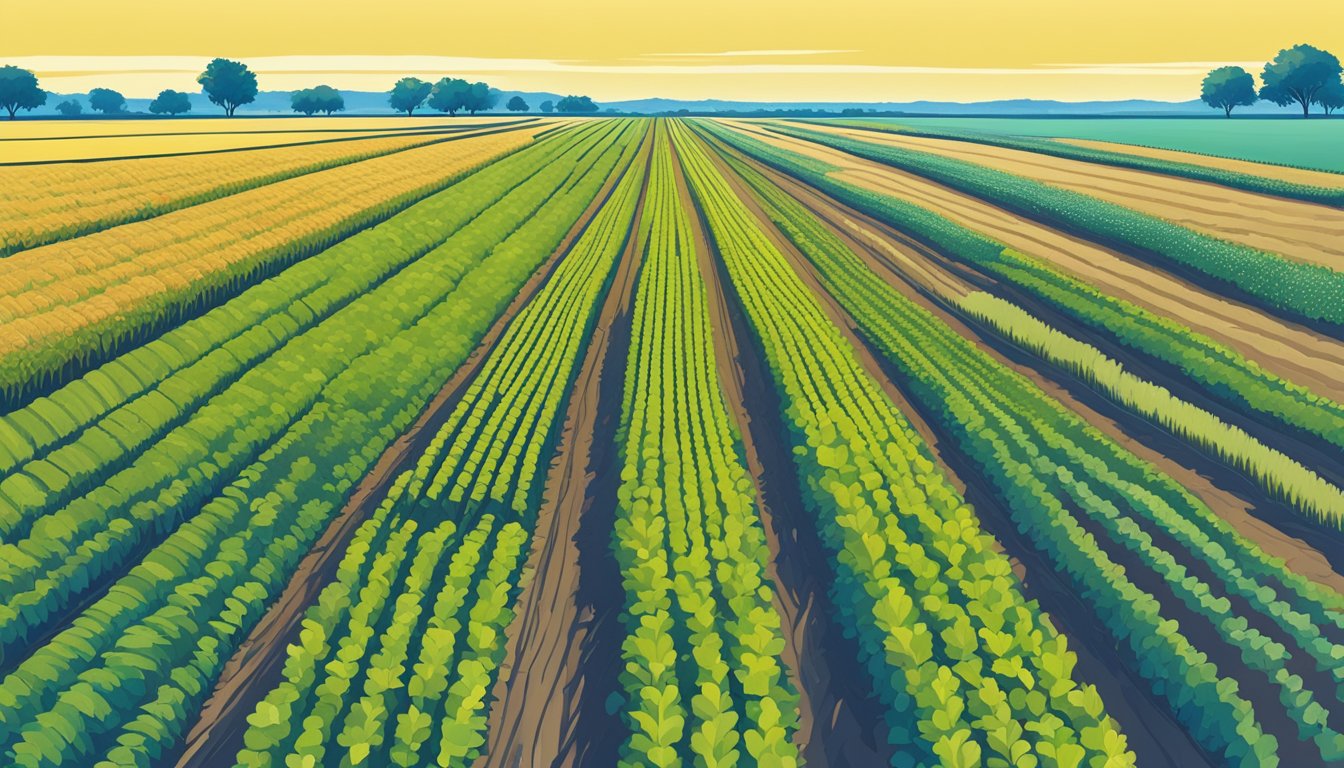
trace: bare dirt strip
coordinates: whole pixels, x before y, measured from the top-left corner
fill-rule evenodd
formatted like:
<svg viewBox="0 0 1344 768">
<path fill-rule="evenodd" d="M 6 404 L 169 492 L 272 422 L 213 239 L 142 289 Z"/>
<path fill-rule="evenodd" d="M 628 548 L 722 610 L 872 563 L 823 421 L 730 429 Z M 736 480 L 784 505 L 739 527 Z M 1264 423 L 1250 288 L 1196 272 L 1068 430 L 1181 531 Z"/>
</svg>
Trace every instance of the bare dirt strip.
<svg viewBox="0 0 1344 768">
<path fill-rule="evenodd" d="M 1266 163 L 1175 150 L 1096 140 L 1058 137 L 1052 141 L 1111 152 L 1134 155 L 1225 170 L 1306 185 L 1333 188 L 1344 186 L 1344 174 Z"/>
<path fill-rule="evenodd" d="M 1226 240 L 1236 242 L 1305 262 L 1344 271 L 1344 209 L 1259 194 L 1217 184 L 1163 174 L 1063 158 L 1045 154 L 971 142 L 929 138 L 810 124 L 807 128 L 876 144 L 895 146 L 974 163 L 1115 203 Z"/>
<path fill-rule="evenodd" d="M 1337 537 L 1325 537 L 1295 511 L 1271 497 L 1247 475 L 1198 450 L 1165 429 L 1115 405 L 1071 373 L 1042 363 L 1038 358 L 1025 354 L 957 309 L 953 301 L 971 287 L 947 270 L 946 261 L 923 245 L 910 240 L 882 224 L 785 175 L 738 155 L 801 203 L 893 287 L 935 314 L 998 360 L 1026 376 L 1067 405 L 1078 404 L 1074 411 L 1128 450 L 1161 469 L 1264 550 L 1286 561 L 1292 570 L 1344 594 L 1344 552 L 1337 547 L 1326 553 L 1321 547 Z M 942 273 L 943 278 L 928 282 L 928 272 Z M 1306 447 L 1288 452 L 1314 456 Z M 1125 363 L 1133 369 L 1143 370 L 1130 361 Z M 950 280 L 954 290 L 943 292 Z M 910 269 L 909 264 L 921 264 L 921 269 Z"/>
<path fill-rule="evenodd" d="M 421 454 L 476 377 L 513 317 L 530 302 L 584 231 L 621 176 L 618 169 L 541 268 L 536 270 L 464 363 L 425 408 L 411 428 L 388 447 L 296 569 L 278 600 L 267 610 L 229 660 L 176 756 L 166 755 L 159 763 L 184 768 L 207 768 L 230 763 L 243 744 L 247 716 L 278 681 L 290 644 L 297 641 L 303 615 L 321 591 L 334 577 L 338 564 L 358 527 L 377 508 L 396 476 Z"/>
<path fill-rule="evenodd" d="M 618 716 L 606 711 L 606 698 L 617 690 L 623 629 L 618 619 L 624 600 L 619 568 L 610 551 L 620 467 L 617 446 L 612 438 L 618 427 L 634 287 L 640 270 L 643 248 L 640 225 L 647 190 L 641 190 L 629 237 L 595 325 L 585 356 L 571 389 L 565 419 L 548 472 L 526 569 L 528 577 L 513 609 L 516 616 L 507 629 L 506 655 L 493 692 L 487 730 L 487 749 L 477 765 L 518 767 L 612 765 L 626 731 Z M 653 143 L 649 139 L 639 159 L 647 172 Z"/>
<path fill-rule="evenodd" d="M 1335 339 L 1203 289 L 1167 273 L 1080 238 L 1055 230 L 922 178 L 810 142 L 783 137 L 737 121 L 723 121 L 769 143 L 825 162 L 842 169 L 832 174 L 837 179 L 928 208 L 960 224 L 1024 252 L 1046 260 L 1108 293 L 1175 320 L 1232 348 L 1276 374 L 1338 401 L 1344 399 L 1344 341 Z"/>
</svg>

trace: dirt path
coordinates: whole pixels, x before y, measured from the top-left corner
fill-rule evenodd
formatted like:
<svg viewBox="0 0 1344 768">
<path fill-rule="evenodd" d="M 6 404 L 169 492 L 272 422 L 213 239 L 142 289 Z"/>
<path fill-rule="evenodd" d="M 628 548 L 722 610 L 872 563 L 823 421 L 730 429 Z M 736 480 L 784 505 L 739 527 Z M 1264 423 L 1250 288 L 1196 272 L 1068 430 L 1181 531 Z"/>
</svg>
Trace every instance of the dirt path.
<svg viewBox="0 0 1344 768">
<path fill-rule="evenodd" d="M 833 174 L 836 178 L 880 193 L 895 196 L 938 212 L 956 222 L 1031 255 L 1041 257 L 1109 293 L 1181 322 L 1227 345 L 1276 374 L 1338 401 L 1344 398 L 1344 343 L 1204 290 L 1164 272 L 1077 237 L 1067 235 L 919 177 L 812 143 L 766 133 L 751 125 L 733 121 L 723 121 L 773 144 L 829 163 L 843 169 Z"/>
<path fill-rule="evenodd" d="M 396 476 L 422 452 L 478 374 L 513 317 L 534 297 L 590 222 L 616 181 L 612 178 L 542 266 L 534 272 L 468 358 L 422 412 L 412 427 L 386 449 L 370 472 L 361 481 L 350 498 L 302 560 L 284 590 L 232 655 L 187 735 L 175 763 L 178 768 L 209 768 L 231 760 L 242 746 L 247 717 L 278 680 L 290 644 L 296 642 L 303 614 L 333 577 L 352 535 L 383 499 Z M 172 756 L 165 756 L 160 764 L 173 764 Z"/>
<path fill-rule="evenodd" d="M 1344 271 L 1344 209 L 1252 193 L 1230 187 L 1180 177 L 1062 158 L 1050 155 L 971 142 L 908 136 L 832 126 L 808 125 L 809 129 L 882 145 L 900 147 L 970 162 L 1102 199 L 1218 237 L 1302 261 Z"/>
<path fill-rule="evenodd" d="M 492 693 L 486 752 L 477 765 L 518 767 L 612 765 L 626 731 L 618 716 L 605 712 L 606 696 L 617 690 L 623 629 L 618 621 L 624 598 L 619 569 L 610 551 L 619 468 L 618 449 L 611 437 L 618 427 L 633 291 L 642 261 L 643 243 L 638 233 L 646 196 L 642 189 L 629 237 L 573 385 L 555 456 L 549 469 L 526 570 L 529 576 L 514 608 L 516 617 L 507 630 L 506 656 Z M 647 170 L 652 142 L 647 140 L 641 159 Z"/>
<path fill-rule="evenodd" d="M 1135 155 L 1226 170 L 1301 184 L 1329 188 L 1338 188 L 1344 185 L 1344 174 L 1297 168 L 1287 166 L 1173 150 L 1097 140 L 1067 138 L 1061 137 L 1052 139 L 1058 142 L 1123 154 Z"/>
</svg>

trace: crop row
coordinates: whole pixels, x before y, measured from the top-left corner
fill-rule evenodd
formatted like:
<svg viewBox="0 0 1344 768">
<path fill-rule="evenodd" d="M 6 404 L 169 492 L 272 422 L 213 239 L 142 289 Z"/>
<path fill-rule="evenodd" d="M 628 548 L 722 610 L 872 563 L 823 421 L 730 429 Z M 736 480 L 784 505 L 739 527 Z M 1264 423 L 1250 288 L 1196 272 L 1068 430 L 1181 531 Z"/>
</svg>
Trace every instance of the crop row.
<svg viewBox="0 0 1344 768">
<path fill-rule="evenodd" d="M 889 709 L 890 739 L 897 747 L 896 765 L 1013 763 L 1033 754 L 1045 765 L 1129 766 L 1134 759 L 1095 690 L 1072 679 L 1076 658 L 1033 603 L 1024 600 L 1009 563 L 933 459 L 926 445 L 858 360 L 852 348 L 784 255 L 775 247 L 695 139 L 683 132 L 677 141 L 693 187 L 738 296 L 779 388 L 798 466 L 825 543 L 833 555 L 837 574 L 834 588 L 841 626 L 852 627 L 878 692 Z"/>
<path fill-rule="evenodd" d="M 262 279 L 404 209 L 411 204 L 445 188 L 475 168 L 532 142 L 528 132 L 518 131 L 437 144 L 297 177 L 139 222 L 8 256 L 0 282 L 0 401 L 11 406 L 48 389 L 190 317 Z"/>
<path fill-rule="evenodd" d="M 1344 520 L 1344 492 L 1295 460 L 1270 447 L 1238 427 L 1229 424 L 1199 406 L 1176 396 L 1166 389 L 1138 377 L 1094 347 L 1050 327 L 1016 305 L 985 292 L 974 292 L 958 301 L 959 307 L 1009 340 L 1077 376 L 1116 403 L 1158 423 L 1190 443 L 1219 457 L 1233 468 L 1248 474 L 1272 495 L 1283 498 L 1306 515 L 1339 527 Z"/>
<path fill-rule="evenodd" d="M 364 139 L 247 151 L 115 160 L 92 163 L 43 164 L 0 168 L 0 256 L 151 217 L 289 178 L 445 140 L 443 134 L 375 136 Z"/>
<path fill-rule="evenodd" d="M 1267 371 L 1235 351 L 1172 320 L 1115 297 L 1032 256 L 1012 250 L 927 209 L 897 198 L 859 188 L 828 176 L 829 166 L 711 123 L 704 127 L 722 141 L 773 167 L 809 183 L 839 201 L 891 225 L 945 254 L 1021 289 L 1089 329 L 1151 359 L 1174 367 L 1212 398 L 1271 419 L 1344 448 L 1344 407 Z"/>
<path fill-rule="evenodd" d="M 507 452 L 514 461 L 493 473 L 495 487 L 518 489 L 538 471 L 521 463 L 524 444 L 540 463 L 550 450 L 551 423 L 568 398 L 575 360 L 581 358 L 618 255 L 626 242 L 644 178 L 643 167 L 631 161 L 646 127 L 630 123 L 607 141 L 621 150 L 617 166 L 628 168 L 592 221 L 541 288 L 513 320 L 484 363 L 479 374 L 415 464 L 398 477 L 374 516 L 363 524 L 346 553 L 338 576 L 306 613 L 300 643 L 289 647 L 283 678 L 252 712 L 238 764 L 252 768 L 310 763 L 328 765 L 470 765 L 485 744 L 486 697 L 503 659 L 504 640 L 539 502 L 536 493 L 448 499 L 427 495 L 444 457 L 478 450 L 484 455 Z M 510 413 L 514 426 L 497 430 L 478 415 Z M 451 487 L 466 486 L 479 474 L 462 469 L 447 473 Z M 531 365 L 522 375 L 530 387 L 512 388 L 519 359 Z M 539 361 L 559 349 L 566 357 Z M 517 498 L 531 506 L 507 506 Z M 588 185 L 589 200 L 599 191 Z"/>
<path fill-rule="evenodd" d="M 784 126 L 772 126 L 774 131 L 820 144 L 920 175 L 1006 208 L 1103 242 L 1118 244 L 1139 255 L 1200 272 L 1293 317 L 1344 325 L 1344 273 L 1322 266 L 1295 261 L 1246 246 L 1223 241 L 1159 218 L 1096 198 L 962 160 L 889 145 L 881 145 L 830 134 Z"/>
<path fill-rule="evenodd" d="M 1003 366 L 884 281 L 801 207 L 756 175 L 752 180 L 777 224 L 815 266 L 823 283 L 902 377 L 913 400 L 996 487 L 1019 531 L 1075 583 L 1119 645 L 1131 647 L 1134 671 L 1148 680 L 1200 743 L 1236 765 L 1276 765 L 1277 738 L 1261 731 L 1250 702 L 1239 694 L 1237 681 L 1264 675 L 1303 738 L 1314 741 L 1326 762 L 1344 758 L 1344 737 L 1329 725 L 1329 710 L 1339 704 L 1334 677 L 1344 646 L 1336 642 L 1344 625 L 1340 596 L 1303 580 L 1241 536 L 1183 488 L 1097 431 L 1019 374 Z M 1224 642 L 1247 672 L 1220 671 L 1209 658 Z M 1184 627 L 1213 626 L 1223 641 L 1190 640 Z M 1154 574 L 1146 590 L 1134 582 L 1143 569 Z M 1295 660 L 1315 670 L 1304 679 Z"/>
<path fill-rule="evenodd" d="M 1159 173 L 1215 183 L 1252 192 L 1337 206 L 1344 205 L 1344 188 L 1297 183 L 1195 163 L 1182 162 L 1140 155 L 1118 150 L 1109 150 L 1070 143 L 1066 140 L 1021 136 L 1012 136 L 948 129 L 938 129 L 864 120 L 838 120 L 810 121 L 826 125 L 840 125 L 866 130 L 911 136 L 971 142 L 1050 155 L 1063 158 Z"/>
<path fill-rule="evenodd" d="M 8 674 L 0 685 L 0 752 L 15 766 L 52 766 L 118 751 L 117 762 L 148 761 L 176 740 L 227 660 L 359 479 L 460 364 L 528 277 L 560 242 L 613 170 L 624 148 L 604 139 L 604 132 L 575 138 L 575 147 L 559 161 L 548 163 L 494 206 L 512 222 L 503 227 L 483 215 L 366 296 L 286 345 L 304 354 L 232 385 L 99 488 L 36 522 L 28 539 L 5 548 L 17 554 L 6 583 L 31 582 L 31 590 L 13 592 L 22 605 L 6 604 L 7 646 L 43 626 L 57 631 L 25 657 L 6 657 Z M 75 600 L 86 593 L 93 601 L 80 611 Z M 85 587 L 110 582 L 105 594 Z"/>
<path fill-rule="evenodd" d="M 797 751 L 790 738 L 797 725 L 797 697 L 779 659 L 785 643 L 766 568 L 769 554 L 736 430 L 723 399 L 716 367 L 706 289 L 697 265 L 698 251 L 688 214 L 679 197 L 675 167 L 666 132 L 660 130 L 654 153 L 644 220 L 645 252 L 633 312 L 620 426 L 616 439 L 623 456 L 613 546 L 626 594 L 622 681 L 630 734 L 622 749 L 622 766 L 672 766 L 797 765 Z"/>
</svg>

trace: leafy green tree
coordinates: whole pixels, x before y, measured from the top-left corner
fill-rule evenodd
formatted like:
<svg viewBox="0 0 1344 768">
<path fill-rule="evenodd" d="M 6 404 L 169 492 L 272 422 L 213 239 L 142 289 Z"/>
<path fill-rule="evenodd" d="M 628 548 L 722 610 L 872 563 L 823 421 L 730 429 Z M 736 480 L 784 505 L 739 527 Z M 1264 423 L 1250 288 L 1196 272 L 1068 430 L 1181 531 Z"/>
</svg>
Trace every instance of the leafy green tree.
<svg viewBox="0 0 1344 768">
<path fill-rule="evenodd" d="M 0 104 L 8 113 L 9 119 L 14 119 L 16 110 L 31 110 L 46 103 L 47 93 L 39 88 L 36 76 L 30 71 L 11 65 L 0 67 Z"/>
<path fill-rule="evenodd" d="M 1296 103 L 1301 106 L 1304 118 L 1308 117 L 1310 105 L 1314 102 L 1319 91 L 1334 82 L 1339 81 L 1341 74 L 1341 64 L 1334 55 L 1309 45 L 1302 44 L 1280 51 L 1273 60 L 1266 65 L 1261 78 L 1263 84 L 1260 94 L 1261 98 L 1283 106 Z"/>
<path fill-rule="evenodd" d="M 82 105 L 77 101 L 72 98 L 62 102 L 56 106 L 56 110 L 65 117 L 76 117 L 82 113 Z"/>
<path fill-rule="evenodd" d="M 467 96 L 471 85 L 464 80 L 453 78 L 443 78 L 433 85 L 428 101 L 429 106 L 435 110 L 453 115 L 458 111 L 465 108 Z"/>
<path fill-rule="evenodd" d="M 498 96 L 497 92 L 491 90 L 485 82 L 477 82 L 470 85 L 466 93 L 462 106 L 472 115 L 479 111 L 491 109 L 497 101 Z"/>
<path fill-rule="evenodd" d="M 317 113 L 324 113 L 328 115 L 340 111 L 344 111 L 345 107 L 343 97 L 336 89 L 326 85 L 320 85 L 313 88 L 299 90 L 291 93 L 291 106 L 294 111 L 310 116 Z"/>
<path fill-rule="evenodd" d="M 256 75 L 243 63 L 222 58 L 216 58 L 210 62 L 206 69 L 197 79 L 211 102 L 224 108 L 227 116 L 233 116 L 237 107 L 254 101 L 258 91 Z"/>
<path fill-rule="evenodd" d="M 88 94 L 90 106 L 92 110 L 106 114 L 115 114 L 125 111 L 125 99 L 122 94 L 114 90 L 102 88 L 93 88 Z"/>
<path fill-rule="evenodd" d="M 152 114 L 162 114 L 173 115 L 186 113 L 191 110 L 191 104 L 188 94 L 170 89 L 166 89 L 160 92 L 156 98 L 151 102 L 148 108 Z"/>
<path fill-rule="evenodd" d="M 540 105 L 540 111 L 547 114 L 551 113 L 554 109 L 554 102 L 550 100 L 544 100 Z"/>
<path fill-rule="evenodd" d="M 1258 100 L 1253 76 L 1241 67 L 1233 66 L 1225 66 L 1210 71 L 1203 80 L 1201 95 L 1202 101 L 1212 107 L 1224 109 L 1226 117 L 1230 117 L 1232 110 L 1238 106 L 1250 106 Z"/>
<path fill-rule="evenodd" d="M 529 105 L 519 96 L 514 95 L 507 103 L 506 107 L 509 111 L 520 112 L 525 112 L 530 109 Z"/>
<path fill-rule="evenodd" d="M 396 110 L 411 116 L 416 108 L 420 107 L 430 95 L 434 86 L 422 80 L 412 77 L 406 77 L 397 81 L 389 93 L 389 105 Z"/>
<path fill-rule="evenodd" d="M 569 95 L 562 98 L 555 106 L 555 111 L 563 113 L 596 113 L 599 109 L 598 105 L 593 102 L 590 97 L 586 96 Z"/>
<path fill-rule="evenodd" d="M 1327 117 L 1335 110 L 1344 107 L 1344 82 L 1336 81 L 1326 85 L 1316 95 L 1315 100 L 1317 104 L 1321 105 Z"/>
</svg>

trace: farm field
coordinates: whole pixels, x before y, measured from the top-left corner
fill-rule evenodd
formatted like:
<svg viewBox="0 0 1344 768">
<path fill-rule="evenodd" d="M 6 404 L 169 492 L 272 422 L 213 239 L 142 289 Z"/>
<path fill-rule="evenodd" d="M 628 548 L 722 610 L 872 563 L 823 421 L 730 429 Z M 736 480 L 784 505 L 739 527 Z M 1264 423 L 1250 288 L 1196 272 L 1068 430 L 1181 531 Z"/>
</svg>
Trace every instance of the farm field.
<svg viewBox="0 0 1344 768">
<path fill-rule="evenodd" d="M 714 118 L 431 118 L 21 122 L 0 148 L 0 765 L 21 767 L 622 766 L 1285 766 L 1344 765 L 1344 244 L 1344 199 L 1326 171 L 1284 173 L 1273 121 L 1244 121 L 1196 136 L 1183 126 L 1213 121 L 803 120 Z M 1021 136 L 1138 143 L 1238 159 L 1222 168 L 1181 156 L 1056 152 Z"/>
<path fill-rule="evenodd" d="M 880 118 L 871 121 L 920 130 L 943 131 L 965 130 L 997 136 L 1033 137 L 1057 139 L 1067 142 L 1092 142 L 1109 144 L 1110 149 L 1128 151 L 1124 145 L 1233 159 L 1335 173 L 1344 173 L 1344 158 L 1338 150 L 1344 140 L 1344 123 L 1334 120 L 1299 125 L 1279 120 L 1237 120 L 1225 125 L 1215 124 L 1216 118 L 1142 118 L 1108 119 L 1048 118 L 931 118 Z M 1274 175 L 1275 169 L 1265 169 L 1265 174 Z"/>
</svg>

